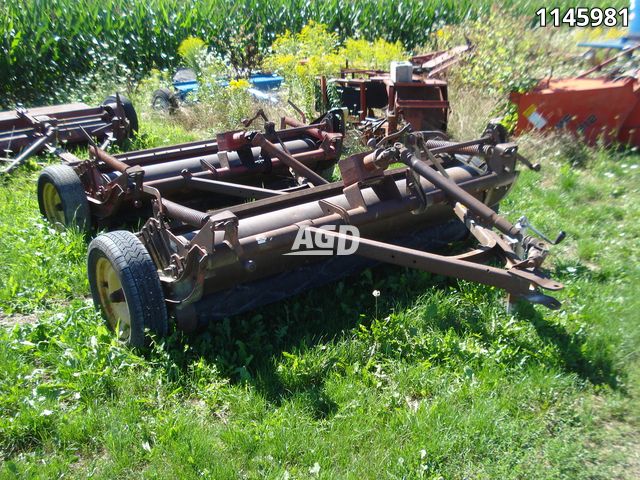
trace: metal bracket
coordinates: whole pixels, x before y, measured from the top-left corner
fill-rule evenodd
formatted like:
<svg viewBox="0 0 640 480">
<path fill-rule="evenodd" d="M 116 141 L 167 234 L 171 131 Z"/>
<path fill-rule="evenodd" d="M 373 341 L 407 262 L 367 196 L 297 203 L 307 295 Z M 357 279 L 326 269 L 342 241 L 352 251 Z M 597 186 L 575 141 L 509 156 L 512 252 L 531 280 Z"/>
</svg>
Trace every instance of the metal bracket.
<svg viewBox="0 0 640 480">
<path fill-rule="evenodd" d="M 424 190 L 422 189 L 420 177 L 413 169 L 408 169 L 405 171 L 406 179 L 406 183 L 407 191 L 411 193 L 415 197 L 418 199 L 420 205 L 416 209 L 412 210 L 412 214 L 418 214 L 422 213 L 426 211 L 430 204 L 429 198 L 426 194 Z"/>
<path fill-rule="evenodd" d="M 347 210 L 337 205 L 331 203 L 325 200 L 320 200 L 318 203 L 324 212 L 331 214 L 336 214 L 340 216 L 346 224 L 350 224 L 350 219 L 349 214 Z"/>
<path fill-rule="evenodd" d="M 228 152 L 224 150 L 217 152 L 218 159 L 222 168 L 230 168 L 230 164 L 228 156 Z"/>
<path fill-rule="evenodd" d="M 219 174 L 218 173 L 217 169 L 209 162 L 204 159 L 201 159 L 200 162 L 201 166 L 212 173 L 214 178 L 217 178 Z M 220 153 L 219 151 L 218 158 L 220 158 Z"/>
<path fill-rule="evenodd" d="M 265 122 L 269 122 L 269 120 L 266 115 L 263 109 L 261 108 L 257 110 L 254 116 L 248 119 L 242 119 L 241 122 L 242 123 L 244 127 L 249 127 L 253 122 L 259 118 L 262 118 Z"/>
</svg>

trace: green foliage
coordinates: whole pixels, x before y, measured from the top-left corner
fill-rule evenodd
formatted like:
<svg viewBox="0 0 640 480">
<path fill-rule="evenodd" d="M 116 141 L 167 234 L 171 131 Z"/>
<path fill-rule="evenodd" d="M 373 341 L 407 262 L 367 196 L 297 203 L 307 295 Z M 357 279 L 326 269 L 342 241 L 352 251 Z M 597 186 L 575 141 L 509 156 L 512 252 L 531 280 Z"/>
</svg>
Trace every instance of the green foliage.
<svg viewBox="0 0 640 480">
<path fill-rule="evenodd" d="M 187 67 L 191 68 L 197 72 L 200 70 L 200 66 L 206 57 L 207 47 L 204 41 L 196 37 L 188 37 L 179 44 L 178 53 Z"/>
<path fill-rule="evenodd" d="M 500 116 L 505 127 L 512 129 L 517 121 L 517 108 L 508 101 L 509 93 L 527 91 L 543 77 L 550 74 L 553 65 L 555 74 L 563 74 L 558 66 L 563 64 L 568 52 L 566 45 L 567 32 L 560 29 L 555 30 L 530 28 L 530 18 L 505 15 L 502 10 L 495 8 L 490 14 L 472 22 L 467 22 L 461 25 L 451 25 L 438 30 L 431 43 L 430 48 L 444 48 L 462 44 L 469 38 L 474 48 L 456 68 L 451 70 L 449 80 L 452 86 L 470 91 L 479 90 L 486 96 L 498 99 L 493 111 L 483 113 L 492 117 Z"/>
<path fill-rule="evenodd" d="M 408 49 L 425 44 L 431 32 L 444 24 L 455 23 L 487 12 L 494 0 L 469 1 L 437 0 L 363 0 L 359 2 L 291 0 L 108 0 L 101 1 L 40 0 L 17 0 L 0 2 L 0 30 L 3 34 L 0 52 L 0 106 L 5 107 L 19 101 L 29 104 L 50 102 L 66 98 L 71 90 L 91 89 L 96 76 L 132 84 L 144 77 L 152 68 L 167 69 L 175 68 L 179 62 L 176 53 L 180 42 L 191 36 L 200 38 L 212 48 L 215 55 L 231 62 L 234 67 L 244 68 L 247 61 L 259 62 L 259 54 L 265 53 L 276 38 L 287 30 L 298 31 L 311 20 L 328 25 L 329 31 L 339 32 L 340 38 L 363 38 L 370 41 L 380 38 L 393 43 L 400 40 Z M 548 5 L 540 0 L 526 2 L 510 0 L 502 3 L 500 7 L 532 16 L 539 7 Z M 626 7 L 626 0 L 616 0 L 609 6 Z M 583 2 L 581 6 L 600 5 L 595 0 Z M 574 3 L 564 0 L 555 5 L 561 7 Z"/>
<path fill-rule="evenodd" d="M 407 59 L 407 55 L 401 42 L 397 41 L 393 43 L 387 41 L 383 39 L 377 39 L 372 42 L 362 39 L 358 39 L 348 38 L 339 53 L 340 57 L 347 59 L 351 68 L 389 70 L 390 62 Z"/>
<path fill-rule="evenodd" d="M 20 173 L 17 177 L 9 180 L 0 189 L 0 254 L 4 260 L 0 264 L 0 308 L 8 313 L 14 312 L 29 313 L 46 305 L 70 298 L 86 288 L 86 281 L 83 262 L 86 251 L 85 239 L 79 232 L 70 230 L 59 232 L 40 217 L 36 198 L 34 174 Z M 32 180 L 26 183 L 23 175 Z"/>
<path fill-rule="evenodd" d="M 322 75 L 329 76 L 338 72 L 344 61 L 337 53 L 339 38 L 337 34 L 328 30 L 326 25 L 311 21 L 297 33 L 293 33 L 288 30 L 276 38 L 271 47 L 271 54 L 265 58 L 264 65 L 267 70 L 277 72 L 284 76 L 289 87 L 289 96 L 292 101 L 308 114 L 315 112 L 315 96 L 317 85 L 317 76 Z"/>
<path fill-rule="evenodd" d="M 272 53 L 265 61 L 266 68 L 283 74 L 290 78 L 296 76 L 302 77 L 304 76 L 313 77 L 317 75 L 328 75 L 338 72 L 343 62 L 337 54 L 339 39 L 337 34 L 328 30 L 326 25 L 312 21 L 296 33 L 288 31 L 277 37 L 271 47 Z"/>
<path fill-rule="evenodd" d="M 462 29 L 447 27 L 439 32 L 438 38 L 449 44 L 462 42 L 461 34 L 468 35 L 474 46 L 474 50 L 462 64 L 453 71 L 453 75 L 467 86 L 480 87 L 489 91 L 501 94 L 529 89 L 537 80 L 536 76 L 540 63 L 540 56 L 551 54 L 548 40 L 540 41 L 549 37 L 538 31 L 528 28 L 528 19 L 507 17 L 495 9 L 491 15 L 465 25 Z M 547 64 L 553 64 L 555 59 L 551 58 Z"/>
<path fill-rule="evenodd" d="M 230 36 L 218 36 L 211 39 L 212 43 L 219 55 L 231 68 L 235 76 L 248 76 L 253 72 L 259 70 L 263 59 L 264 49 L 262 42 L 262 32 L 258 25 L 240 24 L 237 28 Z"/>
<path fill-rule="evenodd" d="M 282 74 L 288 82 L 290 97 L 310 115 L 315 109 L 315 98 L 318 75 L 330 76 L 338 74 L 348 63 L 350 68 L 373 69 L 388 69 L 390 61 L 403 59 L 407 57 L 400 42 L 391 43 L 383 39 L 378 39 L 373 42 L 362 39 L 347 38 L 342 46 L 336 32 L 331 32 L 326 25 L 311 21 L 297 33 L 287 32 L 277 37 L 271 48 L 271 54 L 266 57 L 264 64 L 267 69 Z"/>
</svg>

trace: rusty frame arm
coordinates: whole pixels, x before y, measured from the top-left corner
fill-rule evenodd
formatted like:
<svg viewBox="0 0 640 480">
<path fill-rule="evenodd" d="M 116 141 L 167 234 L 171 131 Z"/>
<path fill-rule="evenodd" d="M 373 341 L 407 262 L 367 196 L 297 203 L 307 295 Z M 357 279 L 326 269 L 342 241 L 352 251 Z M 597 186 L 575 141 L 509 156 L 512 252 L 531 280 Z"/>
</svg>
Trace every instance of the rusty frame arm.
<svg viewBox="0 0 640 480">
<path fill-rule="evenodd" d="M 308 226 L 307 229 L 317 234 L 358 243 L 357 255 L 383 262 L 410 268 L 415 268 L 432 273 L 452 277 L 496 287 L 504 290 L 514 297 L 531 299 L 537 297 L 537 303 L 543 303 L 549 308 L 557 310 L 560 306 L 560 302 L 553 298 L 536 292 L 535 287 L 540 287 L 551 290 L 559 290 L 563 288 L 562 284 L 555 282 L 546 282 L 532 271 L 522 271 L 515 269 L 503 269 L 458 258 L 435 254 L 378 241 L 362 238 L 357 238 L 334 231 Z M 541 295 L 545 301 L 541 302 Z M 535 293 L 535 297 L 530 296 Z"/>
<path fill-rule="evenodd" d="M 321 185 L 331 183 L 298 160 L 290 154 L 283 150 L 279 149 L 262 134 L 258 132 L 253 139 L 252 144 L 260 147 L 270 155 L 276 157 L 298 174 L 307 178 L 315 185 Z"/>
</svg>

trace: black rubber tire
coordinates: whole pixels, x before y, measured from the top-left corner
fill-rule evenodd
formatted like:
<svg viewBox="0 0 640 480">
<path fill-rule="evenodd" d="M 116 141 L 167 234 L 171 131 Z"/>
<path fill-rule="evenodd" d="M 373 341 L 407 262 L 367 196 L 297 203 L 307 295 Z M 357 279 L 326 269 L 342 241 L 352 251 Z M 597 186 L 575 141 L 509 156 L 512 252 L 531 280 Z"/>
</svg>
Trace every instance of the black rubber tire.
<svg viewBox="0 0 640 480">
<path fill-rule="evenodd" d="M 155 265 L 145 247 L 135 235 L 128 231 L 115 231 L 97 236 L 89 245 L 87 261 L 89 282 L 94 303 L 97 309 L 102 310 L 96 280 L 96 266 L 99 258 L 104 257 L 109 261 L 119 277 L 124 294 L 131 321 L 130 337 L 123 340 L 132 347 L 144 347 L 149 345 L 149 340 L 144 330 L 147 329 L 158 338 L 164 338 L 168 332 L 168 316 L 163 293 L 161 285 Z M 113 328 L 107 321 L 108 327 Z"/>
<path fill-rule="evenodd" d="M 129 138 L 133 137 L 135 133 L 139 131 L 139 123 L 137 113 L 131 101 L 124 95 L 120 94 L 119 96 L 127 119 L 129 122 L 130 127 L 129 132 Z M 109 96 L 103 101 L 103 105 L 113 105 L 117 103 L 117 99 L 115 94 Z"/>
<path fill-rule="evenodd" d="M 51 184 L 56 189 L 61 201 L 61 208 L 64 214 L 64 227 L 76 227 L 84 232 L 88 232 L 92 227 L 90 208 L 82 182 L 72 167 L 65 165 L 52 165 L 43 169 L 39 176 L 37 186 L 37 194 L 40 211 L 42 215 L 50 221 L 54 222 L 53 218 L 49 218 L 46 211 L 43 193 L 46 184 Z"/>
<path fill-rule="evenodd" d="M 151 105 L 153 109 L 159 110 L 163 110 L 171 112 L 178 108 L 179 104 L 176 96 L 174 92 L 167 88 L 161 88 L 154 91 L 152 97 L 152 101 Z"/>
</svg>

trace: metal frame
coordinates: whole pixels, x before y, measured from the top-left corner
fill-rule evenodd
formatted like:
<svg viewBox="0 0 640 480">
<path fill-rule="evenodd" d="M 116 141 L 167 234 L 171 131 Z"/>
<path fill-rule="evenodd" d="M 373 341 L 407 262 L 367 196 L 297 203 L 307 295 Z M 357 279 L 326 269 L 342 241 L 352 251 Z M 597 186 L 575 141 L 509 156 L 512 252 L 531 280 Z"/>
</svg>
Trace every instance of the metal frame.
<svg viewBox="0 0 640 480">
<path fill-rule="evenodd" d="M 506 290 L 510 302 L 523 299 L 555 309 L 561 306 L 557 300 L 543 293 L 540 289 L 556 291 L 563 285 L 549 278 L 540 270 L 549 250 L 545 242 L 528 234 L 524 225 L 511 223 L 490 208 L 504 197 L 517 177 L 517 146 L 488 135 L 471 142 L 451 142 L 433 138 L 433 131 L 389 136 L 372 152 L 353 155 L 338 162 L 343 181 L 314 186 L 304 190 L 274 195 L 254 202 L 211 211 L 198 210 L 164 198 L 158 191 L 145 187 L 154 197 L 154 216 L 145 223 L 138 236 L 152 257 L 159 274 L 168 307 L 180 326 L 188 330 L 198 324 L 198 305 L 210 295 L 301 267 L 318 257 L 288 256 L 299 230 L 305 228 L 316 234 L 348 241 L 354 238 L 322 227 L 348 224 L 359 228 L 361 235 L 355 255 L 489 285 Z M 386 241 L 404 232 L 419 230 L 458 217 L 480 244 L 477 249 L 461 255 L 446 256 L 395 245 Z M 404 163 L 407 168 L 388 170 L 389 164 Z M 497 260 L 504 262 L 503 268 L 486 264 Z"/>
<path fill-rule="evenodd" d="M 119 96 L 116 94 L 116 103 L 94 107 L 79 103 L 29 109 L 18 107 L 14 111 L 0 112 L 0 151 L 5 158 L 13 152 L 20 152 L 15 159 L 4 158 L 8 164 L 0 173 L 10 174 L 32 156 L 47 150 L 64 158 L 66 152 L 57 149 L 55 145 L 61 143 L 68 145 L 87 144 L 92 136 L 103 143 L 101 148 L 106 148 L 112 141 L 121 142 L 131 134 L 131 126 Z"/>
<path fill-rule="evenodd" d="M 376 71 L 352 70 L 343 70 L 341 78 L 330 79 L 332 82 L 343 87 L 356 89 L 359 93 L 359 110 L 357 114 L 357 124 L 362 133 L 365 140 L 382 137 L 398 131 L 402 126 L 409 124 L 415 130 L 435 130 L 446 131 L 450 106 L 448 100 L 447 84 L 444 80 L 432 79 L 417 79 L 412 82 L 393 82 L 387 74 L 381 75 Z M 384 117 L 375 117 L 373 110 L 369 107 L 368 96 L 377 87 L 383 86 L 385 93 L 385 98 L 379 98 L 377 102 L 386 101 Z M 328 104 L 327 80 L 323 77 L 320 82 L 324 109 Z M 360 75 L 360 78 L 348 78 L 348 75 Z"/>
<path fill-rule="evenodd" d="M 319 80 L 321 102 L 320 109 L 326 109 L 330 102 L 327 88 L 329 81 L 343 88 L 352 88 L 359 92 L 357 119 L 352 120 L 362 132 L 365 143 L 372 138 L 378 139 L 396 132 L 408 123 L 415 131 L 426 130 L 435 130 L 446 131 L 450 106 L 448 100 L 447 83 L 443 78 L 448 69 L 463 59 L 464 54 L 472 51 L 473 47 L 469 40 L 465 45 L 461 45 L 448 50 L 437 51 L 415 56 L 410 59 L 413 66 L 412 82 L 392 82 L 389 71 L 370 69 L 353 69 L 348 66 L 341 70 L 339 77 L 328 80 L 323 76 Z M 373 96 L 374 104 L 379 106 L 382 100 L 385 104 L 385 114 L 376 118 L 368 100 Z M 379 98 L 380 86 L 384 87 L 385 97 Z M 351 110 L 351 106 L 345 105 Z"/>
<path fill-rule="evenodd" d="M 159 195 L 168 200 L 178 200 L 203 208 L 211 208 L 238 203 L 247 199 L 267 198 L 303 188 L 328 183 L 318 172 L 333 166 L 341 154 L 343 136 L 341 110 L 332 111 L 308 126 L 290 118 L 282 118 L 282 129 L 277 131 L 273 122 L 265 122 L 264 131 L 244 130 L 221 133 L 214 139 L 112 155 L 95 145 L 89 146 L 90 159 L 81 160 L 71 155 L 66 155 L 67 164 L 74 169 L 84 188 L 90 208 L 93 225 L 107 227 L 120 223 L 124 216 L 147 216 L 145 207 L 150 205 L 151 199 Z"/>
</svg>

